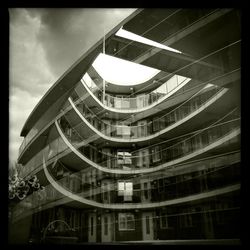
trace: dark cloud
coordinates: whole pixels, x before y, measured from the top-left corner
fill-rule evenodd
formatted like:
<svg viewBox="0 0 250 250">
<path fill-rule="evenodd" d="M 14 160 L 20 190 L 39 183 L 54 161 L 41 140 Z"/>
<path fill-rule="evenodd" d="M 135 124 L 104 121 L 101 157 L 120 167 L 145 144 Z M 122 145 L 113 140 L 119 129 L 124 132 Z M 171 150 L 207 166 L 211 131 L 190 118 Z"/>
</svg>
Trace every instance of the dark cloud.
<svg viewBox="0 0 250 250">
<path fill-rule="evenodd" d="M 39 18 L 41 22 L 40 28 L 36 37 L 44 48 L 46 58 L 50 66 L 53 73 L 58 77 L 59 77 L 89 48 L 103 36 L 104 27 L 106 32 L 116 25 L 128 15 L 134 11 L 130 9 L 38 9 L 27 9 L 28 12 L 32 18 Z"/>
</svg>

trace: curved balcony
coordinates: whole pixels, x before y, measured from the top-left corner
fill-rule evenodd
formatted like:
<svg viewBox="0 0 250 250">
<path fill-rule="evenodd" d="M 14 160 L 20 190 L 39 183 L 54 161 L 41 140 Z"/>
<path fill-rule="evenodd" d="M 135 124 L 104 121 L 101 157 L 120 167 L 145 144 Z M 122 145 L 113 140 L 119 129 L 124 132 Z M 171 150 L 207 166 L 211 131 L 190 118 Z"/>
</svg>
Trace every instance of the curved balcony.
<svg viewBox="0 0 250 250">
<path fill-rule="evenodd" d="M 66 170 L 62 179 L 58 180 L 57 172 L 53 171 L 57 166 L 61 167 L 62 163 L 58 162 L 47 168 L 48 172 L 57 183 L 64 189 L 74 194 L 91 201 L 108 204 L 123 204 L 124 202 L 137 203 L 156 203 L 174 199 L 183 198 L 191 195 L 198 194 L 226 187 L 226 186 L 240 183 L 240 164 L 235 164 L 229 163 L 229 165 L 214 168 L 203 171 L 199 171 L 178 175 L 174 175 L 164 178 L 163 174 L 161 178 L 148 178 L 144 176 L 128 178 L 124 180 L 102 180 L 90 183 L 90 180 L 83 180 L 81 171 L 76 173 L 69 174 Z M 143 187 L 144 182 L 148 184 L 147 187 Z M 129 184 L 127 188 L 123 189 L 125 184 Z"/>
<path fill-rule="evenodd" d="M 88 143 L 98 138 L 98 134 L 88 138 L 83 138 L 78 133 L 79 130 L 75 131 L 64 131 L 56 121 L 56 126 L 60 136 L 52 141 L 42 150 L 37 153 L 26 165 L 22 172 L 23 177 L 38 173 L 42 167 L 42 159 L 44 154 L 49 156 L 47 160 L 52 160 L 56 157 L 59 158 L 67 155 L 73 152 L 79 160 L 84 162 L 87 166 L 92 166 L 102 171 L 110 173 L 126 174 L 144 172 L 149 172 L 154 171 L 155 167 L 165 164 L 165 167 L 169 168 L 172 164 L 171 160 L 176 158 L 173 153 L 181 150 L 184 145 L 173 145 L 172 147 L 168 148 L 161 147 L 157 149 L 153 147 L 135 151 L 130 150 L 129 154 L 125 153 L 121 155 L 117 154 L 106 153 L 92 146 L 91 149 L 95 154 L 101 154 L 100 160 L 95 160 L 91 158 L 87 149 Z M 202 148 L 202 145 L 206 146 L 204 153 L 219 145 L 223 145 L 224 141 L 230 141 L 233 136 L 237 136 L 240 132 L 239 128 L 236 134 L 231 130 L 237 121 L 232 121 L 231 125 L 226 123 L 222 134 L 222 138 L 213 136 L 217 127 L 210 129 L 203 130 L 193 138 L 194 137 L 189 138 L 187 145 L 191 148 L 186 151 L 190 153 L 189 158 L 195 157 L 195 148 L 197 148 L 197 155 L 201 155 L 203 152 L 198 150 Z M 226 135 L 227 130 L 233 132 L 223 139 L 223 135 Z M 232 115 L 231 119 L 235 117 L 235 112 L 233 109 Z M 218 139 L 218 143 L 214 144 L 212 143 Z M 177 161 L 182 162 L 183 157 L 179 156 L 182 158 Z M 236 112 L 236 117 L 239 115 Z M 201 137 L 201 142 L 198 137 Z M 151 154 L 148 152 L 154 152 Z M 165 161 L 171 161 L 168 163 Z M 231 126 L 231 128 L 226 128 Z"/>
<path fill-rule="evenodd" d="M 55 165 L 47 167 L 45 161 L 43 165 L 45 173 L 51 184 L 45 187 L 44 191 L 35 192 L 18 204 L 15 210 L 14 216 L 16 220 L 33 213 L 46 209 L 52 206 L 67 203 L 73 200 L 87 205 L 109 209 L 140 209 L 154 207 L 158 207 L 207 198 L 235 191 L 240 189 L 240 167 L 238 163 L 240 160 L 237 155 L 232 154 L 225 156 L 217 157 L 212 167 L 207 167 L 201 170 L 199 166 L 194 173 L 193 171 L 187 174 L 174 176 L 167 174 L 167 177 L 161 176 L 160 179 L 150 179 L 150 184 L 148 189 L 142 185 L 132 190 L 132 199 L 129 200 L 120 195 L 118 190 L 117 181 L 108 183 L 108 185 L 104 182 L 100 185 L 91 185 L 81 177 L 81 172 L 71 174 L 65 174 L 63 178 L 59 180 L 52 172 Z M 141 180 L 146 177 L 142 176 L 131 179 L 135 187 L 137 183 L 142 184 Z M 204 162 L 202 161 L 198 164 L 204 166 Z"/>
<path fill-rule="evenodd" d="M 123 143 L 128 142 L 136 143 L 135 142 L 150 140 L 171 130 L 178 127 L 182 124 L 186 122 L 198 114 L 214 103 L 228 91 L 228 89 L 222 87 L 212 86 L 207 85 L 180 105 L 166 114 L 153 120 L 154 121 L 147 122 L 143 121 L 144 124 L 135 126 L 131 125 L 113 125 L 107 122 L 108 120 L 105 122 L 93 113 L 84 102 L 75 101 L 73 102 L 69 99 L 71 105 L 75 111 L 79 116 L 83 122 L 82 126 L 90 128 L 93 132 L 106 140 Z M 126 123 L 126 121 L 122 121 L 119 123 Z M 79 95 L 76 99 L 79 100 Z"/>
<path fill-rule="evenodd" d="M 101 107 L 108 110 L 112 112 L 127 113 L 135 113 L 144 111 L 150 109 L 163 101 L 175 93 L 187 84 L 192 78 L 183 77 L 179 75 L 175 75 L 149 94 L 138 95 L 137 97 L 132 97 L 128 98 L 124 97 L 118 97 L 112 96 L 103 92 L 91 78 L 87 72 L 81 80 L 82 84 L 87 91 Z"/>
<path fill-rule="evenodd" d="M 66 144 L 65 144 L 63 140 L 60 136 L 58 137 L 52 141 L 45 147 L 30 159 L 30 160 L 25 166 L 22 170 L 21 173 L 23 178 L 26 178 L 32 175 L 36 174 L 40 171 L 42 167 L 42 163 L 43 155 L 45 154 L 49 154 L 51 158 L 55 157 L 60 154 L 60 155 L 64 154 L 68 154 L 70 150 Z"/>
<path fill-rule="evenodd" d="M 53 124 L 54 124 L 54 120 L 55 120 L 59 119 L 62 115 L 68 112 L 72 109 L 72 107 L 69 103 L 69 105 L 65 106 L 61 111 L 55 118 L 55 119 L 50 122 L 44 127 L 40 130 L 34 129 L 32 129 L 29 133 L 23 140 L 22 144 L 20 145 L 19 152 L 19 159 L 22 157 L 26 150 L 39 136 Z M 224 74 L 218 78 L 219 77 L 217 77 L 206 82 L 208 84 L 210 81 L 211 83 L 213 82 L 217 85 L 220 81 L 225 83 L 223 84 L 225 84 L 233 80 L 234 79 L 235 80 L 239 78 L 240 77 L 239 70 L 234 70 L 230 72 L 225 74 Z M 80 98 L 79 101 L 81 100 Z"/>
<path fill-rule="evenodd" d="M 119 162 L 120 158 L 119 156 L 110 154 L 101 154 L 102 156 L 99 161 L 91 159 L 89 155 L 85 153 L 85 148 L 91 140 L 97 139 L 99 135 L 95 135 L 87 139 L 82 137 L 78 130 L 83 128 L 77 125 L 75 128 L 71 128 L 69 134 L 67 130 L 63 130 L 57 121 L 55 122 L 59 133 L 63 140 L 75 155 L 87 164 L 105 172 L 119 174 L 126 174 L 147 173 L 162 169 L 198 156 L 211 150 L 233 139 L 239 140 L 237 137 L 240 133 L 240 119 L 238 118 L 200 130 L 195 134 L 173 145 L 163 147 L 160 149 L 153 148 L 154 152 L 149 155 L 149 150 L 142 149 L 137 151 L 132 152 L 128 155 L 123 155 L 121 163 Z M 96 151 L 97 155 L 101 152 L 93 147 L 91 148 Z M 104 161 L 101 159 L 107 159 Z"/>
</svg>

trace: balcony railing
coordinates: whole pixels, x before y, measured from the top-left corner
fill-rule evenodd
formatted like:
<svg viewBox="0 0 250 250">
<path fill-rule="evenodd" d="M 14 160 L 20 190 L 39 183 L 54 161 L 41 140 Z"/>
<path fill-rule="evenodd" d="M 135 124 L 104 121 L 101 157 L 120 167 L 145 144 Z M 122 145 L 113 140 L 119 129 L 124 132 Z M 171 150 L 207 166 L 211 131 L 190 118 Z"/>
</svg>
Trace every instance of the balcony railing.
<svg viewBox="0 0 250 250">
<path fill-rule="evenodd" d="M 146 94 L 139 95 L 135 97 L 116 97 L 103 92 L 98 86 L 99 83 L 95 81 L 86 73 L 83 77 L 81 81 L 96 97 L 108 107 L 119 109 L 139 109 L 144 108 L 163 99 L 167 95 L 175 93 L 179 88 L 181 86 L 183 86 L 188 83 L 191 79 L 189 78 L 178 75 L 175 75 L 165 82 L 160 86 L 150 93 Z"/>
<path fill-rule="evenodd" d="M 63 132 L 65 137 L 78 152 L 90 160 L 95 162 L 103 167 L 107 168 L 120 169 L 132 169 L 151 168 L 174 160 L 188 155 L 200 150 L 217 141 L 218 141 L 229 134 L 240 129 L 240 117 L 235 119 L 212 126 L 206 128 L 199 131 L 193 135 L 173 145 L 169 146 L 160 146 L 160 150 L 156 150 L 152 153 L 149 153 L 149 150 L 142 149 L 123 156 L 122 159 L 119 156 L 111 154 L 105 154 L 96 148 L 92 146 L 91 149 L 97 155 L 101 156 L 93 160 L 90 156 L 89 151 L 87 147 L 82 147 L 78 148 L 79 143 L 87 139 L 81 136 L 83 128 L 81 123 L 73 127 L 62 128 L 61 123 L 63 122 L 59 122 L 59 126 L 62 133 Z"/>
<path fill-rule="evenodd" d="M 239 153 L 232 153 L 228 155 L 216 156 L 212 159 L 206 159 L 198 161 L 193 164 L 198 168 L 185 174 L 170 176 L 168 171 L 162 172 L 157 176 L 147 176 L 148 189 L 144 187 L 141 181 L 146 176 L 137 176 L 125 180 L 133 182 L 134 187 L 132 193 L 132 199 L 124 200 L 124 196 L 120 196 L 118 192 L 117 180 L 113 179 L 106 185 L 98 175 L 92 176 L 92 179 L 88 178 L 83 178 L 83 175 L 87 173 L 85 169 L 75 173 L 70 172 L 61 162 L 48 166 L 49 172 L 55 181 L 64 189 L 85 198 L 99 203 L 108 204 L 139 203 L 155 203 L 156 205 L 163 201 L 176 199 L 196 194 L 203 193 L 229 186 L 240 182 L 240 157 Z M 14 212 L 14 217 L 21 216 L 24 212 L 34 213 L 38 208 L 42 209 L 51 203 L 66 197 L 59 192 L 50 184 L 42 191 L 34 192 L 16 206 Z M 59 176 L 59 166 L 64 169 Z M 211 168 L 211 162 L 213 162 L 213 166 Z M 203 166 L 202 170 L 199 166 Z"/>
<path fill-rule="evenodd" d="M 124 203 L 128 202 L 137 203 L 160 202 L 173 199 L 182 198 L 187 196 L 210 191 L 216 189 L 235 184 L 240 183 L 240 165 L 237 164 L 222 166 L 215 169 L 194 172 L 182 175 L 172 177 L 157 179 L 152 178 L 151 180 L 147 182 L 149 187 L 145 188 L 140 183 L 140 177 L 135 181 L 133 179 L 126 179 L 126 182 L 130 182 L 134 184 L 134 189 L 125 191 L 123 195 L 118 193 L 122 192 L 118 189 L 117 180 L 113 180 L 105 185 L 102 181 L 89 183 L 81 180 L 81 172 L 70 174 L 66 172 L 67 176 L 57 180 L 56 172 L 49 168 L 50 173 L 58 184 L 65 189 L 86 199 L 101 203 Z"/>
<path fill-rule="evenodd" d="M 82 143 L 85 138 L 80 135 L 84 132 L 80 131 L 85 129 L 80 124 L 74 128 L 68 127 L 67 129 L 60 127 L 71 144 L 83 155 L 88 159 L 95 162 L 100 165 L 106 168 L 113 169 L 136 169 L 147 168 L 157 166 L 163 164 L 167 160 L 172 160 L 166 154 L 173 155 L 183 147 L 183 145 L 175 149 L 177 145 L 171 149 L 171 148 L 165 150 L 164 146 L 160 146 L 158 150 L 153 153 L 149 154 L 153 150 L 154 146 L 150 148 L 134 151 L 127 154 L 126 153 L 122 156 L 118 156 L 117 154 L 105 153 L 92 146 L 89 150 L 90 145 L 78 148 L 80 143 Z M 42 164 L 43 155 L 48 156 L 48 159 L 52 159 L 56 157 L 69 149 L 60 135 L 59 137 L 49 143 L 45 148 L 37 153 L 26 165 L 22 172 L 23 177 L 27 176 L 33 173 L 40 168 L 41 168 Z M 204 146 L 209 142 L 213 143 L 213 139 L 217 139 L 213 136 L 215 128 L 211 130 L 208 128 L 199 134 L 195 137 L 190 138 L 187 144 L 193 147 L 194 150 L 197 146 L 193 142 L 199 141 L 198 136 L 202 138 L 202 142 Z M 240 116 L 238 109 L 236 109 L 230 112 L 230 118 L 234 119 Z M 238 124 L 241 122 L 238 120 L 234 120 L 225 126 L 227 127 L 233 126 L 237 123 Z M 92 151 L 92 155 L 99 155 L 98 159 L 94 159 L 90 154 L 90 150 Z M 223 130 L 223 134 L 227 131 Z M 185 143 L 185 140 L 182 142 Z"/>
<path fill-rule="evenodd" d="M 75 90 L 72 95 L 74 99 L 73 100 L 77 105 L 73 104 L 81 114 L 85 121 L 89 123 L 93 127 L 107 136 L 117 138 L 131 139 L 135 139 L 149 136 L 157 133 L 162 130 L 164 130 L 178 122 L 186 118 L 202 107 L 203 107 L 211 100 L 217 100 L 218 97 L 226 93 L 227 89 L 220 87 L 215 86 L 204 88 L 179 106 L 166 114 L 151 121 L 143 121 L 144 124 L 135 126 L 131 125 L 113 125 L 107 122 L 113 122 L 108 120 L 104 121 L 95 114 L 83 101 L 79 103 L 80 96 Z M 124 123 L 127 121 L 123 121 L 119 123 Z"/>
</svg>

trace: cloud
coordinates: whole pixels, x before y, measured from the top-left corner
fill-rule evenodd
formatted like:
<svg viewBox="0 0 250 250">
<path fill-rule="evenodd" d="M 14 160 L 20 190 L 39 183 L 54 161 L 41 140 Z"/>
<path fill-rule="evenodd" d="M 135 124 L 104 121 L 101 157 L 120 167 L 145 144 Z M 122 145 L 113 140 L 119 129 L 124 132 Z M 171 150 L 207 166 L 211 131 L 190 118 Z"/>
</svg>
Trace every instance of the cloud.
<svg viewBox="0 0 250 250">
<path fill-rule="evenodd" d="M 25 121 L 37 103 L 56 79 L 56 77 L 50 70 L 47 63 L 44 50 L 37 38 L 37 30 L 39 30 L 40 24 L 39 19 L 31 18 L 24 9 L 10 9 L 10 47 L 9 84 L 10 85 L 9 92 L 9 158 L 11 163 L 17 160 L 18 153 L 18 149 L 21 144 L 22 140 L 20 136 L 20 132 Z"/>
<path fill-rule="evenodd" d="M 9 69 L 10 77 L 10 99 L 9 113 L 10 121 L 9 144 L 9 153 L 10 161 L 16 161 L 18 154 L 18 149 L 23 139 L 19 135 L 25 121 L 35 106 L 45 93 L 60 76 L 96 42 L 103 36 L 103 30 L 108 31 L 135 10 L 133 9 L 40 9 L 9 9 L 10 17 L 10 65 Z"/>
<path fill-rule="evenodd" d="M 38 38 L 44 49 L 47 61 L 49 64 L 53 73 L 59 77 L 85 52 L 96 42 L 104 36 L 104 30 L 107 32 L 127 16 L 135 10 L 133 9 L 42 9 L 41 11 L 37 11 L 37 9 L 29 9 L 28 13 L 33 17 L 39 18 L 41 24 L 38 34 Z"/>
<path fill-rule="evenodd" d="M 38 102 L 40 98 L 40 97 L 33 96 L 29 93 L 26 91 L 18 89 L 16 89 L 14 94 L 10 97 L 10 101 L 9 108 L 11 111 L 9 117 L 9 157 L 11 162 L 13 162 L 17 160 L 19 148 L 22 142 L 22 138 L 20 136 L 20 132 L 23 125 L 29 114 L 30 114 L 34 107 Z"/>
<path fill-rule="evenodd" d="M 11 92 L 16 88 L 24 90 L 37 96 L 41 96 L 48 87 L 51 86 L 56 79 L 56 77 L 49 68 L 46 61 L 45 52 L 41 44 L 37 39 L 37 30 L 39 30 L 40 25 L 40 21 L 35 18 L 31 18 L 26 11 L 21 9 L 20 13 L 16 11 L 12 12 L 11 18 L 14 15 L 14 21 L 10 23 L 10 69 L 9 67 L 10 75 L 10 80 Z"/>
</svg>

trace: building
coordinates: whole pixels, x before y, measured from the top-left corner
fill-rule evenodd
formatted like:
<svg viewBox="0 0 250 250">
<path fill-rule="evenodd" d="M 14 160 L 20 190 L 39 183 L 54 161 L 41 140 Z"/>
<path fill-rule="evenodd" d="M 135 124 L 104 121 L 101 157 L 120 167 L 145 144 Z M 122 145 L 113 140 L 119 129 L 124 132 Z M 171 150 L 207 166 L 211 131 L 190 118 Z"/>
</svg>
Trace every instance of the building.
<svg viewBox="0 0 250 250">
<path fill-rule="evenodd" d="M 240 96 L 241 64 L 240 60 L 241 40 L 241 12 L 236 9 L 171 9 L 138 9 L 107 34 L 82 56 L 47 92 L 29 116 L 21 132 L 24 138 L 17 163 L 22 164 L 22 178 L 36 175 L 44 189 L 30 194 L 15 206 L 13 211 L 10 240 L 17 242 L 75 242 L 79 243 L 184 240 L 231 240 L 240 238 L 240 157 L 241 153 L 240 138 L 241 131 Z"/>
</svg>

